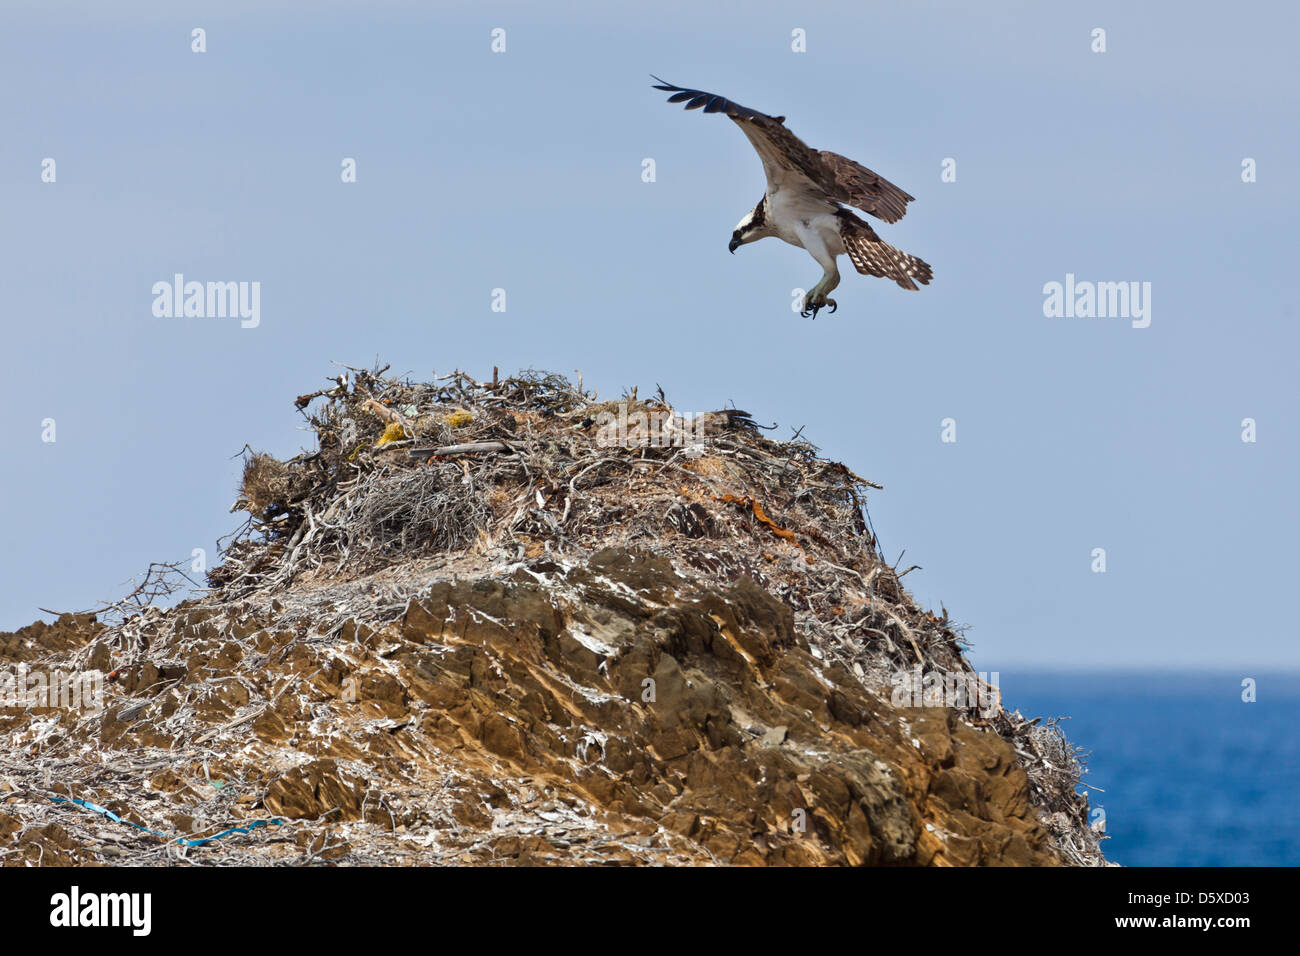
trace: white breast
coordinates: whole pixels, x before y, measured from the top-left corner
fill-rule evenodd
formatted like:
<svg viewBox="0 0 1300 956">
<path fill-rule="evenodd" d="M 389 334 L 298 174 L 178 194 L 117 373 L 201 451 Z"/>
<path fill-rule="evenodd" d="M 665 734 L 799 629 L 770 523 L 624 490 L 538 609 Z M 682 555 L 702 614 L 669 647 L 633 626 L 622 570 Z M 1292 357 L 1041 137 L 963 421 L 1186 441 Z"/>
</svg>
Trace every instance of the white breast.
<svg viewBox="0 0 1300 956">
<path fill-rule="evenodd" d="M 811 248 L 810 243 L 824 248 L 833 255 L 841 254 L 844 250 L 839 235 L 838 222 L 834 214 L 837 207 L 804 191 L 785 187 L 769 198 L 769 212 L 772 218 L 772 229 L 777 236 L 788 243 L 807 249 L 815 255 L 821 250 Z"/>
</svg>

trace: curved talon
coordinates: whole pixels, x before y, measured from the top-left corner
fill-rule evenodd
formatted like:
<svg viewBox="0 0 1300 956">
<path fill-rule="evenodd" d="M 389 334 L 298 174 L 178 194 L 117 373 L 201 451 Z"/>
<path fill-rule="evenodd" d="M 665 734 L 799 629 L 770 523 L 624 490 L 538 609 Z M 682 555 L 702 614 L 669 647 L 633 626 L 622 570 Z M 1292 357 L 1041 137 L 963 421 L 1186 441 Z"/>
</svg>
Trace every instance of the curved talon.
<svg viewBox="0 0 1300 956">
<path fill-rule="evenodd" d="M 800 313 L 802 317 L 815 319 L 822 309 L 828 308 L 832 314 L 837 310 L 838 306 L 834 299 L 829 298 L 820 288 L 820 283 L 806 294 L 802 304 L 802 309 Z"/>
</svg>

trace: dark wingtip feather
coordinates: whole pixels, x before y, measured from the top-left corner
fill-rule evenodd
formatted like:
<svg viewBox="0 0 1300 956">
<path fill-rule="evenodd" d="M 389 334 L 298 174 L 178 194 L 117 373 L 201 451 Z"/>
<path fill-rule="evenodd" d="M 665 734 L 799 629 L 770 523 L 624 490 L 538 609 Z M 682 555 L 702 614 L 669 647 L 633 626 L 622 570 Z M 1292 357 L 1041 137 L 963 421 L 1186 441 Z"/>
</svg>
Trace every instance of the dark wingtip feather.
<svg viewBox="0 0 1300 956">
<path fill-rule="evenodd" d="M 722 113 L 733 119 L 744 119 L 755 120 L 768 117 L 763 114 L 729 100 L 723 96 L 669 84 L 653 74 L 649 75 L 661 84 L 652 88 L 674 94 L 667 99 L 668 104 L 686 102 L 685 110 L 703 108 L 704 113 Z M 776 122 L 783 122 L 783 117 Z"/>
</svg>

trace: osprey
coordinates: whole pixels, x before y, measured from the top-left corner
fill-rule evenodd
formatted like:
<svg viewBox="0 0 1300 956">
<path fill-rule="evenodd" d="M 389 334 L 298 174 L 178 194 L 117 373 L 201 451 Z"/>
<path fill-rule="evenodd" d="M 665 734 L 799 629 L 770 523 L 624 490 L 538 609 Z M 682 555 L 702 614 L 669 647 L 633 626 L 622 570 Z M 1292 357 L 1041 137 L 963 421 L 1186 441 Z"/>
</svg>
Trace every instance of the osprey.
<svg viewBox="0 0 1300 956">
<path fill-rule="evenodd" d="M 651 74 L 658 84 L 653 88 L 671 93 L 668 103 L 686 102 L 686 110 L 702 107 L 705 113 L 724 112 L 746 135 L 762 160 L 767 188 L 759 203 L 735 226 L 728 248 L 733 253 L 738 246 L 772 235 L 808 251 L 824 270 L 821 280 L 804 296 L 802 315 L 814 317 L 826 305 L 834 313 L 838 304 L 826 296 L 841 282 L 835 258 L 847 252 L 858 273 L 892 279 L 905 289 L 918 290 L 917 283 L 928 284 L 932 277 L 931 266 L 881 240 L 870 225 L 845 206 L 855 207 L 890 224 L 901 219 L 912 196 L 865 167 L 834 152 L 809 148 L 784 126 L 785 116 L 769 116 L 718 95 L 671 85 Z"/>
</svg>

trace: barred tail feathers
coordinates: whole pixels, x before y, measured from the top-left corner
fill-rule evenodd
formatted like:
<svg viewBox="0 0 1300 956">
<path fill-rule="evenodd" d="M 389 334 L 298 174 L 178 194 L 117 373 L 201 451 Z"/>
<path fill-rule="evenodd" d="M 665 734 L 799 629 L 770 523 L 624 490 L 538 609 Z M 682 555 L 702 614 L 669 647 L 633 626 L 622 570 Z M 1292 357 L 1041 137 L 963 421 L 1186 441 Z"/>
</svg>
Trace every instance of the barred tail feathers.
<svg viewBox="0 0 1300 956">
<path fill-rule="evenodd" d="M 845 250 L 857 271 L 861 274 L 893 279 L 900 287 L 910 290 L 919 290 L 917 283 L 924 285 L 931 281 L 933 273 L 929 264 L 890 245 L 882 240 L 869 225 L 846 211 L 841 211 L 841 236 Z"/>
</svg>

